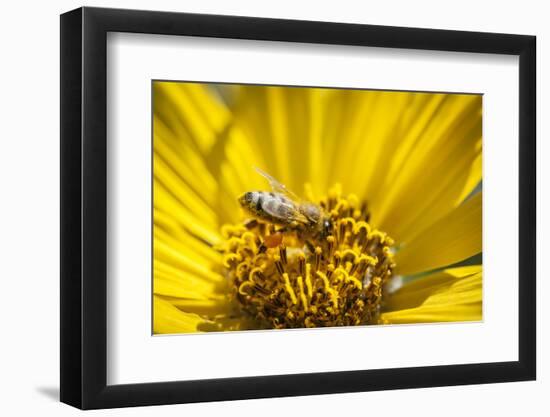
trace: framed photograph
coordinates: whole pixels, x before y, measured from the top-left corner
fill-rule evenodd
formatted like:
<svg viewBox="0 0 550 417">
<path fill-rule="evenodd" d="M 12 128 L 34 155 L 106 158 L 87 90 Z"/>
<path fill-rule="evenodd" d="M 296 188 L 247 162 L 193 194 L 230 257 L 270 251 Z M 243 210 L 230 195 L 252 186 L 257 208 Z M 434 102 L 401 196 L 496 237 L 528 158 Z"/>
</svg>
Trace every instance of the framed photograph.
<svg viewBox="0 0 550 417">
<path fill-rule="evenodd" d="M 534 380 L 536 375 L 535 258 L 535 37 L 531 36 L 227 16 L 92 8 L 83 8 L 61 15 L 61 401 L 85 409 Z"/>
</svg>

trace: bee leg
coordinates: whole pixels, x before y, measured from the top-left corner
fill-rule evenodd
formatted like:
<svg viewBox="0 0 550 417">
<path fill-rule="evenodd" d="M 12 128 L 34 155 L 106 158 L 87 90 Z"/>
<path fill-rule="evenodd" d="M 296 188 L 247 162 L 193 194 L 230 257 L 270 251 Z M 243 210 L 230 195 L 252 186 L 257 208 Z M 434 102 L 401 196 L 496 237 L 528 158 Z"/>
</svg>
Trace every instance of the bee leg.
<svg viewBox="0 0 550 417">
<path fill-rule="evenodd" d="M 315 248 L 314 244 L 310 241 L 309 240 L 305 240 L 305 243 L 307 247 L 310 252 L 311 253 L 315 253 Z"/>
<path fill-rule="evenodd" d="M 258 227 L 258 221 L 255 219 L 250 219 L 245 222 L 245 227 L 249 230 L 254 229 L 257 225 Z"/>
</svg>

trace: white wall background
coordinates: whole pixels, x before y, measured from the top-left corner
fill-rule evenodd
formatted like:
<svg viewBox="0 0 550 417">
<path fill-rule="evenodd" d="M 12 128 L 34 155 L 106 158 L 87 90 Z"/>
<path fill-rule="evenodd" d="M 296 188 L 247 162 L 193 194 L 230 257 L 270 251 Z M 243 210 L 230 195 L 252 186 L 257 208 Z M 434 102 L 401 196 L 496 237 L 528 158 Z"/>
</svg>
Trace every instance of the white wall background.
<svg viewBox="0 0 550 417">
<path fill-rule="evenodd" d="M 53 3 L 39 2 L 10 2 L 3 5 L 0 27 L 1 58 L 0 117 L 0 176 L 2 195 L 0 206 L 0 277 L 2 281 L 0 301 L 2 340 L 0 347 L 0 409 L 3 415 L 76 415 L 78 411 L 57 402 L 58 391 L 59 229 L 59 14 L 82 5 L 78 1 L 64 0 Z M 342 414 L 450 416 L 479 415 L 547 415 L 550 408 L 545 394 L 550 391 L 550 367 L 547 355 L 550 342 L 550 328 L 545 321 L 550 317 L 549 284 L 550 267 L 544 263 L 546 254 L 550 249 L 550 221 L 540 214 L 550 211 L 550 190 L 545 186 L 550 177 L 550 165 L 542 166 L 542 161 L 550 159 L 550 146 L 541 139 L 549 134 L 550 125 L 542 116 L 546 113 L 550 87 L 543 73 L 548 72 L 550 32 L 544 2 L 527 0 L 519 2 L 465 0 L 450 3 L 438 1 L 303 1 L 205 0 L 197 1 L 157 0 L 89 1 L 85 4 L 92 6 L 116 7 L 349 22 L 389 25 L 533 34 L 538 36 L 538 208 L 539 212 L 538 275 L 538 335 L 538 381 L 534 382 L 276 399 L 113 410 L 94 412 L 94 415 L 222 415 L 226 416 L 311 414 L 332 416 Z"/>
</svg>

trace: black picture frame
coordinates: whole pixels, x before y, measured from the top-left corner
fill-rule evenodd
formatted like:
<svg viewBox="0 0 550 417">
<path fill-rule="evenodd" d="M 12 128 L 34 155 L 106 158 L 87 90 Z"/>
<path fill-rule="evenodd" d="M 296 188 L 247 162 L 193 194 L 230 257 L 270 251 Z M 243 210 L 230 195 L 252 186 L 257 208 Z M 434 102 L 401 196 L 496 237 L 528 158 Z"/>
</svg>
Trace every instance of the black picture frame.
<svg viewBox="0 0 550 417">
<path fill-rule="evenodd" d="M 350 392 L 533 380 L 536 376 L 536 146 L 535 138 L 536 76 L 536 40 L 533 36 L 272 19 L 83 7 L 61 15 L 61 308 L 61 401 L 82 409 L 104 408 Z M 519 282 L 519 361 L 505 362 L 266 376 L 119 385 L 107 385 L 107 314 L 106 310 L 107 286 L 106 258 L 107 232 L 107 181 L 106 40 L 108 32 L 121 32 L 277 41 L 514 55 L 519 56 Z"/>
</svg>

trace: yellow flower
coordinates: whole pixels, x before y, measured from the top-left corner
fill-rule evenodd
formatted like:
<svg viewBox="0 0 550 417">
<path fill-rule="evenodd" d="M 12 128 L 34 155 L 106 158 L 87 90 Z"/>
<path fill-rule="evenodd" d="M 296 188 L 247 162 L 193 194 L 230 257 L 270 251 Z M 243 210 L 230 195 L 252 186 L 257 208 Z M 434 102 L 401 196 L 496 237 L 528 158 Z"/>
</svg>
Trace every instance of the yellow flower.
<svg viewBox="0 0 550 417">
<path fill-rule="evenodd" d="M 271 328 L 482 320 L 482 268 L 479 262 L 482 248 L 481 205 L 481 97 L 476 95 L 394 92 L 282 87 L 210 85 L 194 83 L 155 82 L 153 87 L 154 173 L 154 333 L 164 333 Z M 309 201 L 319 205 L 331 226 L 326 233 L 306 231 L 296 226 L 284 229 L 260 218 L 252 222 L 237 200 L 244 193 L 257 190 L 270 191 L 269 184 L 253 169 L 257 166 Z"/>
</svg>

